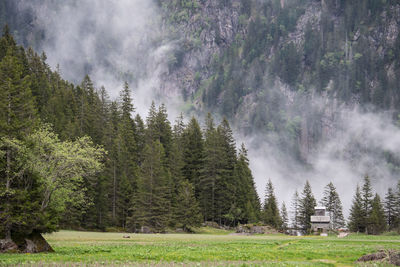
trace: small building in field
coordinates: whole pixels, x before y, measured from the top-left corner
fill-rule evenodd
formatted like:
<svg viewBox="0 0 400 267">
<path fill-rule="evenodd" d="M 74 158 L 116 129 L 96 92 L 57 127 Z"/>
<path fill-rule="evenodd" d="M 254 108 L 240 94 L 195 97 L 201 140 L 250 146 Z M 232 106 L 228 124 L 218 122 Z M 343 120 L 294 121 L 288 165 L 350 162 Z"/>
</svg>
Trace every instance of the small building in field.
<svg viewBox="0 0 400 267">
<path fill-rule="evenodd" d="M 324 207 L 315 207 L 315 212 L 313 216 L 311 216 L 311 228 L 312 232 L 324 234 L 326 234 L 330 228 L 330 216 L 326 215 L 326 208 Z"/>
</svg>

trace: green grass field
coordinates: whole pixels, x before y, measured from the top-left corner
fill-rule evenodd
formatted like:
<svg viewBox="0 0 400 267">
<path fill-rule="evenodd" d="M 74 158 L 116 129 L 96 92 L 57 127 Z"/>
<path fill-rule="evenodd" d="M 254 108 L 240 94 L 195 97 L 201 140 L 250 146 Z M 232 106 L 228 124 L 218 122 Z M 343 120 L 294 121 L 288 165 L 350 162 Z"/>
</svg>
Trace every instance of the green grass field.
<svg viewBox="0 0 400 267">
<path fill-rule="evenodd" d="M 131 239 L 124 239 L 122 233 L 102 233 L 67 231 L 63 231 L 44 236 L 57 252 L 46 254 L 0 254 L 0 265 L 35 266 L 82 266 L 101 266 L 105 265 L 124 266 L 140 265 L 199 266 L 293 266 L 354 266 L 357 258 L 367 253 L 371 253 L 381 249 L 400 249 L 400 236 L 374 236 L 352 235 L 342 239 L 334 237 L 293 237 L 281 235 L 238 236 L 208 231 L 202 234 L 154 234 L 148 235 L 130 234 Z"/>
</svg>

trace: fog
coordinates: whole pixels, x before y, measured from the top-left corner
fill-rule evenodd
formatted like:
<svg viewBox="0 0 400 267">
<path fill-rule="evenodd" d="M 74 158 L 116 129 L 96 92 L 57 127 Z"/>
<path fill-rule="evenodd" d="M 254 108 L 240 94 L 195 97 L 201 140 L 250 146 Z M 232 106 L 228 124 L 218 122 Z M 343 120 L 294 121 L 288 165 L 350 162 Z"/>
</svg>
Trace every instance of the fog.
<svg viewBox="0 0 400 267">
<path fill-rule="evenodd" d="M 19 6 L 23 9 L 32 9 L 35 15 L 34 23 L 44 31 L 45 37 L 40 49 L 46 52 L 49 64 L 55 69 L 58 64 L 64 78 L 79 83 L 86 74 L 90 74 L 97 87 L 104 85 L 113 99 L 117 97 L 124 80 L 129 80 L 133 93 L 134 103 L 138 113 L 145 116 L 152 100 L 166 103 L 171 121 L 178 115 L 181 101 L 177 96 L 166 96 L 162 93 L 160 76 L 167 71 L 168 57 L 175 44 L 168 37 L 168 32 L 164 32 L 160 18 L 160 11 L 153 1 L 145 0 L 96 0 L 40 1 L 22 0 Z M 243 137 L 238 131 L 235 136 L 247 145 L 252 169 L 260 198 L 264 199 L 264 190 L 267 180 L 271 179 L 275 187 L 277 196 L 280 202 L 285 201 L 288 208 L 295 189 L 301 193 L 305 180 L 309 179 L 317 200 L 321 199 L 324 186 L 331 181 L 335 184 L 343 203 L 346 219 L 357 182 L 361 184 L 364 175 L 369 174 L 375 188 L 383 197 L 388 186 L 394 186 L 398 178 L 394 174 L 383 156 L 385 151 L 391 153 L 395 158 L 400 159 L 400 132 L 398 127 L 392 123 L 390 114 L 361 111 L 356 107 L 348 108 L 341 107 L 335 119 L 337 131 L 329 136 L 309 153 L 306 164 L 300 164 L 292 155 L 282 152 L 276 143 L 274 134 L 268 135 L 254 135 Z M 311 105 L 320 105 L 327 99 L 313 100 Z"/>
<path fill-rule="evenodd" d="M 257 185 L 257 189 L 260 196 L 264 196 L 264 189 L 268 179 L 272 181 L 275 187 L 278 199 L 285 202 L 288 208 L 296 189 L 301 195 L 306 179 L 310 182 L 315 196 L 318 202 L 322 199 L 324 187 L 331 181 L 336 187 L 342 201 L 344 214 L 347 220 L 357 183 L 362 186 L 365 174 L 370 177 L 374 189 L 383 199 L 389 187 L 395 187 L 400 178 L 384 155 L 390 154 L 394 159 L 400 159 L 400 129 L 392 122 L 390 114 L 382 113 L 362 112 L 356 107 L 351 109 L 344 108 L 337 114 L 336 123 L 337 128 L 333 135 L 322 142 L 308 155 L 307 164 L 301 164 L 290 155 L 283 153 L 274 141 L 274 136 L 259 136 L 255 135 L 248 139 L 250 163 Z"/>
<path fill-rule="evenodd" d="M 152 100 L 159 101 L 160 75 L 167 70 L 167 61 L 169 53 L 174 46 L 173 42 L 167 41 L 162 30 L 159 11 L 154 1 L 142 0 L 88 0 L 78 1 L 74 0 L 58 1 L 47 0 L 41 1 L 20 0 L 19 9 L 30 10 L 34 15 L 33 25 L 44 31 L 44 39 L 37 49 L 46 52 L 49 65 L 55 70 L 58 65 L 63 77 L 78 84 L 82 81 L 85 75 L 89 74 L 97 87 L 104 86 L 113 100 L 117 97 L 124 81 L 128 81 L 133 91 L 133 96 L 137 111 L 141 114 L 146 114 Z M 175 97 L 170 99 L 162 99 L 170 107 L 181 101 Z M 178 115 L 170 108 L 172 115 Z"/>
</svg>

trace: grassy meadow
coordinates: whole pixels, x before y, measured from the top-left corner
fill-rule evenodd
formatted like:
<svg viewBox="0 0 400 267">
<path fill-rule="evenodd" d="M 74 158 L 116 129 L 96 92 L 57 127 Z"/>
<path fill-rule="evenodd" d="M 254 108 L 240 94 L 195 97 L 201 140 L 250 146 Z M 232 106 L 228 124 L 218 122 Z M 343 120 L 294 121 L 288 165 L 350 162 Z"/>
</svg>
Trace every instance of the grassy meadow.
<svg viewBox="0 0 400 267">
<path fill-rule="evenodd" d="M 303 266 L 354 266 L 357 258 L 365 254 L 374 252 L 381 249 L 400 249 L 400 236 L 377 236 L 351 235 L 345 238 L 311 236 L 295 237 L 280 235 L 237 236 L 227 233 L 204 229 L 201 234 L 131 234 L 129 239 L 123 239 L 124 233 L 105 233 L 66 231 L 45 235 L 45 237 L 52 246 L 56 252 L 47 254 L 0 254 L 0 266 L 104 266 L 108 265 L 121 266 L 163 265 L 174 266 Z"/>
</svg>

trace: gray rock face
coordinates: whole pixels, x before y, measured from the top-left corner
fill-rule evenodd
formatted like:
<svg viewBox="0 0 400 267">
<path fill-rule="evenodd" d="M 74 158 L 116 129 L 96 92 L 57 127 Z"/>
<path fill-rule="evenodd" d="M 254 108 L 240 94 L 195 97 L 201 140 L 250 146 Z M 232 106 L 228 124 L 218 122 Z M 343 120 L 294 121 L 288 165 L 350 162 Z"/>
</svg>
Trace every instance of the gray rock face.
<svg viewBox="0 0 400 267">
<path fill-rule="evenodd" d="M 215 74 L 212 70 L 213 61 L 238 40 L 244 40 L 248 34 L 247 26 L 250 20 L 254 20 L 257 12 L 253 10 L 250 16 L 243 16 L 241 12 L 241 1 L 233 0 L 228 4 L 213 0 L 197 1 L 198 6 L 187 13 L 187 19 L 172 23 L 172 27 L 178 37 L 178 46 L 182 53 L 180 63 L 161 76 L 162 91 L 168 96 L 172 97 L 183 94 L 197 112 L 208 111 L 201 99 L 201 95 L 207 88 L 207 83 Z M 304 46 L 306 28 L 310 25 L 313 31 L 323 38 L 327 38 L 322 31 L 323 23 L 328 22 L 334 35 L 330 45 L 335 48 L 334 52 L 343 52 L 345 62 L 351 63 L 364 56 L 357 52 L 355 47 L 360 43 L 376 51 L 376 55 L 383 59 L 394 45 L 399 34 L 400 4 L 394 5 L 380 14 L 380 26 L 372 27 L 366 29 L 361 26 L 350 33 L 341 32 L 346 22 L 344 12 L 338 1 L 308 1 L 305 5 L 305 11 L 297 20 L 294 30 L 281 37 L 277 46 L 266 53 L 259 60 L 264 62 L 267 68 L 282 47 L 289 43 L 294 43 L 297 49 L 301 52 Z M 289 116 L 299 116 L 301 120 L 299 134 L 297 142 L 301 158 L 306 161 L 309 154 L 315 149 L 318 142 L 332 136 L 337 129 L 336 125 L 338 118 L 337 114 L 345 105 L 352 106 L 360 102 L 360 95 L 350 95 L 345 104 L 335 92 L 335 85 L 333 81 L 328 82 L 324 92 L 316 92 L 316 88 L 307 88 L 308 99 L 304 100 L 304 93 L 299 92 L 276 77 L 271 76 L 263 79 L 270 79 L 262 85 L 265 91 L 272 91 L 281 97 L 283 104 L 274 112 L 287 111 Z M 235 104 L 237 108 L 233 118 L 229 118 L 238 130 L 245 133 L 255 130 L 251 120 L 261 112 L 258 104 L 260 91 L 249 89 L 240 102 Z M 302 105 L 302 102 L 307 102 L 305 106 L 314 106 L 300 114 L 296 113 L 295 109 Z M 369 86 L 373 89 L 379 85 L 375 77 L 367 77 Z M 227 93 L 221 87 L 221 92 L 217 97 L 217 105 L 221 104 Z M 397 76 L 394 66 L 387 66 L 388 78 Z M 252 69 L 243 69 L 239 72 L 245 72 L 252 76 Z M 166 28 L 171 27 L 171 23 L 166 18 L 164 22 Z M 283 8 L 289 3 L 281 0 L 280 3 Z M 394 99 L 389 109 L 395 107 Z M 344 83 L 338 86 L 349 86 Z M 343 75 L 343 80 L 348 79 Z M 180 14 L 181 10 L 175 11 Z"/>
<path fill-rule="evenodd" d="M 211 0 L 199 1 L 199 7 L 190 13 L 188 19 L 173 24 L 173 28 L 177 33 L 179 39 L 177 49 L 184 53 L 179 65 L 169 72 L 162 75 L 162 86 L 161 91 L 171 97 L 178 94 L 182 94 L 182 90 L 189 97 L 194 94 L 199 85 L 199 81 L 208 79 L 211 75 L 209 67 L 212 63 L 214 57 L 220 54 L 225 48 L 230 46 L 235 39 L 237 34 L 245 34 L 245 30 L 239 25 L 239 13 L 240 1 L 236 0 L 231 1 L 231 5 L 224 5 L 219 1 Z M 165 22 L 166 26 L 169 23 Z M 171 27 L 171 25 L 165 27 Z"/>
</svg>

